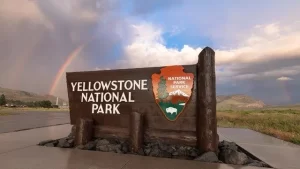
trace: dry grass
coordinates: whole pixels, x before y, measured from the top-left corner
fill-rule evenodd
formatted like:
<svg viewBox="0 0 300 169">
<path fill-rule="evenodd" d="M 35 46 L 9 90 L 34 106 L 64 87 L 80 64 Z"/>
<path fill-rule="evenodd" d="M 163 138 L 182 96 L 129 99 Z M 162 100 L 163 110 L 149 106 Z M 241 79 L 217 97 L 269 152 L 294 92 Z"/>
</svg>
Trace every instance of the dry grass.
<svg viewBox="0 0 300 169">
<path fill-rule="evenodd" d="M 69 109 L 65 109 L 51 108 L 14 108 L 0 107 L 0 116 L 5 115 L 9 115 L 16 114 L 16 112 L 20 113 L 25 112 L 37 111 L 42 112 L 48 111 L 63 112 L 69 111 Z"/>
<path fill-rule="evenodd" d="M 0 112 L 0 116 L 13 115 L 18 113 L 10 112 Z"/>
<path fill-rule="evenodd" d="M 300 110 L 296 109 L 295 110 L 291 109 L 281 109 L 277 110 L 273 109 L 264 110 L 232 111 L 234 110 L 226 111 L 219 111 L 217 114 L 218 122 L 218 126 L 223 127 L 234 127 L 247 128 L 270 135 L 271 135 L 280 139 L 298 144 L 300 144 Z"/>
</svg>

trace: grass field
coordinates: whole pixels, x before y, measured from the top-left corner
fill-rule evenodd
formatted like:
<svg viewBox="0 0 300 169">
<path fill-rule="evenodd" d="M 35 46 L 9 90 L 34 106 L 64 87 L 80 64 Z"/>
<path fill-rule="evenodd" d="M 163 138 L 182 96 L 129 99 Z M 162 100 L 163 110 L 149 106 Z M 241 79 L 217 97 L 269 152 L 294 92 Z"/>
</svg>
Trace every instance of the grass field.
<svg viewBox="0 0 300 169">
<path fill-rule="evenodd" d="M 65 109 L 51 108 L 14 108 L 0 107 L 0 116 L 6 115 L 10 115 L 23 112 L 38 111 L 42 112 L 47 111 L 56 111 L 54 112 L 63 111 L 61 112 L 69 111 L 69 109 Z"/>
<path fill-rule="evenodd" d="M 217 114 L 218 124 L 219 127 L 230 127 L 243 128 L 247 128 L 263 133 L 276 137 L 283 140 L 291 142 L 296 144 L 300 144 L 300 106 L 298 107 L 288 108 L 280 107 L 276 107 L 263 109 L 251 110 L 218 110 Z"/>
</svg>

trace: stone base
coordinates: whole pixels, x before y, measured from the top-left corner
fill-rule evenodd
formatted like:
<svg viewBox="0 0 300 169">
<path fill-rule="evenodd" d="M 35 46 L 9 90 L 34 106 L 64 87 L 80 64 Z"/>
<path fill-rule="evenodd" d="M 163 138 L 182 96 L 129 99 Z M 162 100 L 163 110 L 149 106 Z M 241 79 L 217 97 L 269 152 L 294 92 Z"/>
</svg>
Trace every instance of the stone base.
<svg viewBox="0 0 300 169">
<path fill-rule="evenodd" d="M 271 168 L 270 166 L 260 160 L 254 159 L 247 155 L 233 142 L 223 141 L 219 143 L 219 150 L 218 155 L 213 152 L 208 152 L 201 154 L 200 153 L 197 148 L 189 146 L 164 144 L 160 142 L 145 143 L 141 149 L 136 153 L 130 152 L 130 145 L 128 141 L 114 138 L 107 139 L 101 138 L 95 138 L 91 141 L 84 145 L 74 146 L 74 134 L 71 133 L 68 137 L 63 138 L 56 140 L 48 140 L 40 142 L 38 145 L 43 146 L 53 147 L 68 148 L 74 148 L 78 149 L 96 151 L 109 152 L 113 152 L 123 154 L 134 154 L 138 155 L 147 156 L 167 158 L 181 159 L 190 160 L 195 160 L 204 162 L 217 163 L 222 163 L 240 165 L 244 165 L 262 167 L 266 167 Z"/>
</svg>

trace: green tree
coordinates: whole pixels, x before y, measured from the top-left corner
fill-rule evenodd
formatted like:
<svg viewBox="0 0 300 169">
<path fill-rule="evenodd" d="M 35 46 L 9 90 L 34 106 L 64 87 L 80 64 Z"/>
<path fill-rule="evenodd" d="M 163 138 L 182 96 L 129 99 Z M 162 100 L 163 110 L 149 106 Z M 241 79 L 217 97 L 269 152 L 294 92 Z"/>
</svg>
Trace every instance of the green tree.
<svg viewBox="0 0 300 169">
<path fill-rule="evenodd" d="M 158 98 L 161 100 L 166 98 L 170 95 L 169 94 L 167 91 L 166 79 L 162 76 L 161 75 L 160 80 L 158 84 Z"/>
<path fill-rule="evenodd" d="M 3 93 L 0 97 L 0 104 L 1 106 L 6 104 L 6 99 L 4 94 Z"/>
<path fill-rule="evenodd" d="M 52 108 L 52 104 L 51 101 L 47 100 L 42 100 L 44 101 L 36 101 L 30 102 L 26 102 L 25 105 L 29 107 L 39 107 L 48 108 Z"/>
<path fill-rule="evenodd" d="M 52 105 L 51 101 L 47 100 L 44 100 L 39 102 L 39 106 L 37 107 L 50 108 L 52 107 Z"/>
<path fill-rule="evenodd" d="M 35 103 L 33 102 L 27 102 L 25 105 L 29 107 L 35 107 Z"/>
</svg>

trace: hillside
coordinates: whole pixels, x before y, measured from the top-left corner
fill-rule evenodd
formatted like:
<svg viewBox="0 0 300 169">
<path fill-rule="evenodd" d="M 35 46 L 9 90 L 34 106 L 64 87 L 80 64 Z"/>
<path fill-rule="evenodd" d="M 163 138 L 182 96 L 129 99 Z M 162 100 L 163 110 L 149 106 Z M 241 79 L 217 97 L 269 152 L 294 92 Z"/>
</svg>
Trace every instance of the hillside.
<svg viewBox="0 0 300 169">
<path fill-rule="evenodd" d="M 262 108 L 266 107 L 266 105 L 263 101 L 259 100 L 257 100 L 249 96 L 240 94 L 236 94 L 238 95 L 229 95 L 227 96 L 223 95 L 217 96 L 217 109 L 237 109 L 254 108 Z"/>
<path fill-rule="evenodd" d="M 0 87 L 0 95 L 3 94 L 5 95 L 7 100 L 19 100 L 24 102 L 39 101 L 46 100 L 50 100 L 54 105 L 56 102 L 57 97 L 49 95 L 41 95 L 34 93 L 18 90 L 9 89 Z M 59 99 L 59 105 L 62 105 L 64 101 L 65 103 L 66 101 L 60 98 Z"/>
</svg>

